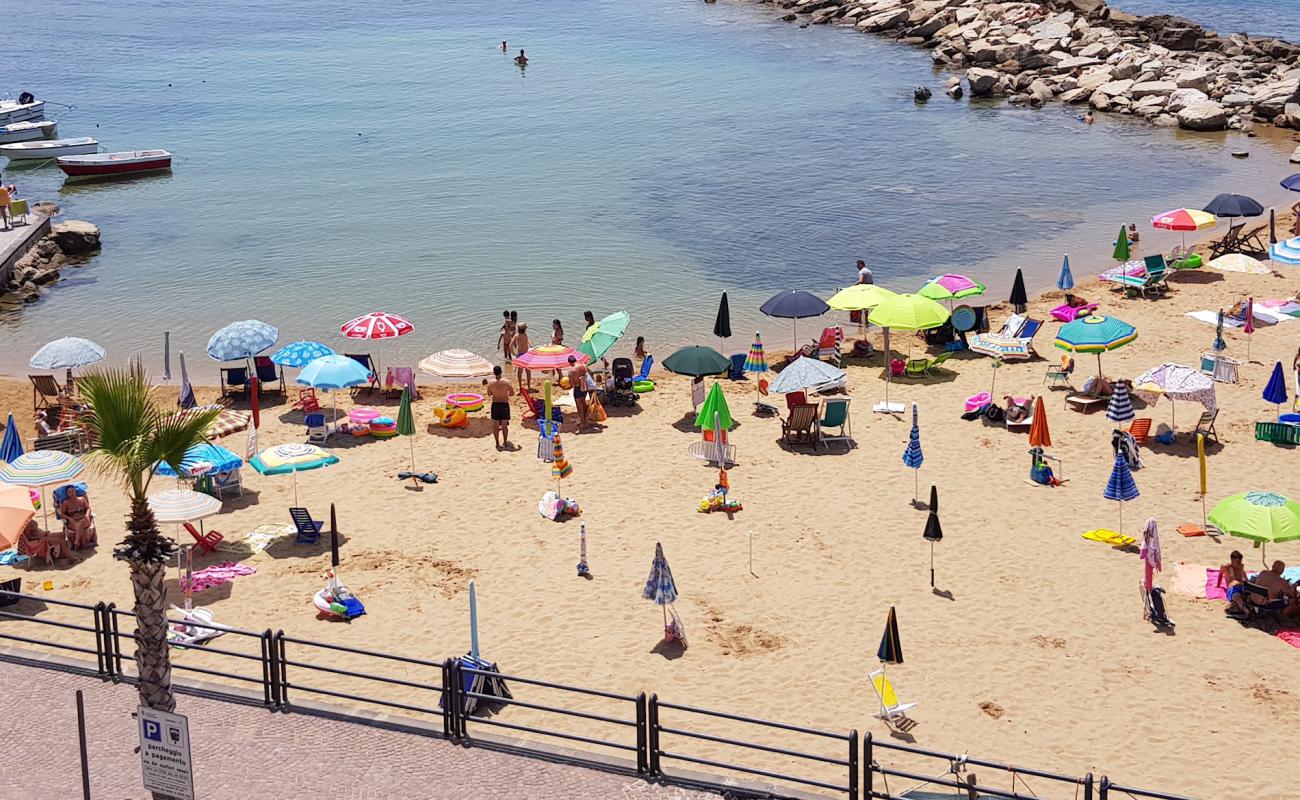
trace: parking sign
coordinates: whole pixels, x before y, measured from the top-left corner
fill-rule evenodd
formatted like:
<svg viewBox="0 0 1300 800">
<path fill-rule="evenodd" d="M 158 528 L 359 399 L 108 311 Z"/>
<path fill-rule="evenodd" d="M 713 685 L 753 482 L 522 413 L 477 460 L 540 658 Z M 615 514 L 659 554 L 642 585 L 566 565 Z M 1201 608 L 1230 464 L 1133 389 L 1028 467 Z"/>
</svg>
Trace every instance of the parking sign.
<svg viewBox="0 0 1300 800">
<path fill-rule="evenodd" d="M 140 753 L 144 788 L 149 791 L 167 795 L 180 800 L 195 800 L 187 717 L 140 706 L 137 713 L 140 736 Z"/>
</svg>

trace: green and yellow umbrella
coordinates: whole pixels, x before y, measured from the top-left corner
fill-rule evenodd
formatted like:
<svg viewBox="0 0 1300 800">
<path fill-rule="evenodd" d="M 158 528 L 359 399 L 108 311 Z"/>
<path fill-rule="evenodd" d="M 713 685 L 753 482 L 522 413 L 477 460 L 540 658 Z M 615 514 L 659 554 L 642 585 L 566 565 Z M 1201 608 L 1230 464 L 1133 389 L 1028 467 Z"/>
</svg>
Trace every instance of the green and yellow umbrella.
<svg viewBox="0 0 1300 800">
<path fill-rule="evenodd" d="M 923 330 L 935 328 L 944 324 L 950 317 L 949 310 L 934 300 L 919 294 L 899 294 L 886 298 L 877 305 L 872 313 L 872 322 L 881 327 L 902 330 Z"/>
</svg>

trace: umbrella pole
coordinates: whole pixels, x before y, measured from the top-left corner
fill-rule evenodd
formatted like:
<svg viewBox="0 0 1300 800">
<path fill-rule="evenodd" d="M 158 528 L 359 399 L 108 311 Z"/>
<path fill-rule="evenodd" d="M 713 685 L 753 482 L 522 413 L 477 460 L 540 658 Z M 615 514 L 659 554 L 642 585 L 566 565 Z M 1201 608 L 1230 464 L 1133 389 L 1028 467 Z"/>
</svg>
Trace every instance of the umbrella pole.
<svg viewBox="0 0 1300 800">
<path fill-rule="evenodd" d="M 1121 499 L 1119 502 L 1119 530 L 1118 532 L 1122 537 L 1123 533 L 1122 514 L 1124 503 Z"/>
<path fill-rule="evenodd" d="M 666 604 L 661 604 L 661 608 L 663 612 L 663 625 L 665 633 L 665 637 L 668 627 L 666 608 Z"/>
<path fill-rule="evenodd" d="M 291 472 L 293 483 L 294 505 L 296 508 L 298 505 L 298 499 L 296 477 L 296 469 L 292 469 Z"/>
<path fill-rule="evenodd" d="M 1101 363 L 1101 354 L 1099 351 L 1097 354 L 1098 372 L 1098 376 L 1099 382 L 1104 380 Z"/>
<path fill-rule="evenodd" d="M 930 584 L 933 589 L 935 585 L 934 556 L 934 542 L 932 539 L 930 542 Z"/>
<path fill-rule="evenodd" d="M 919 500 L 919 468 L 914 469 L 914 506 Z"/>
<path fill-rule="evenodd" d="M 48 533 L 49 529 L 48 520 L 48 506 L 45 499 L 44 490 L 44 486 L 40 486 L 41 500 L 41 504 L 45 531 Z"/>
</svg>

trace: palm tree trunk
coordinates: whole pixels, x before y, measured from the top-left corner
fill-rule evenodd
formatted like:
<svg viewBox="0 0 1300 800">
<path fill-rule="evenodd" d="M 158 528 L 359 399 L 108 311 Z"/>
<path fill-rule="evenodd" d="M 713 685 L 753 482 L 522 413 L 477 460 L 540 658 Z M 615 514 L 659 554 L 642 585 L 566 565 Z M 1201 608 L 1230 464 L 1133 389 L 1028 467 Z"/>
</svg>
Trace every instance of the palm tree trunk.
<svg viewBox="0 0 1300 800">
<path fill-rule="evenodd" d="M 136 658 L 138 674 L 138 689 L 141 703 L 150 708 L 171 712 L 176 707 L 172 690 L 169 646 L 167 640 L 166 596 L 164 581 L 167 564 L 175 545 L 160 534 L 152 512 L 144 498 L 133 498 L 131 513 L 128 519 L 128 536 L 114 554 L 129 563 L 135 599 L 136 631 Z"/>
</svg>

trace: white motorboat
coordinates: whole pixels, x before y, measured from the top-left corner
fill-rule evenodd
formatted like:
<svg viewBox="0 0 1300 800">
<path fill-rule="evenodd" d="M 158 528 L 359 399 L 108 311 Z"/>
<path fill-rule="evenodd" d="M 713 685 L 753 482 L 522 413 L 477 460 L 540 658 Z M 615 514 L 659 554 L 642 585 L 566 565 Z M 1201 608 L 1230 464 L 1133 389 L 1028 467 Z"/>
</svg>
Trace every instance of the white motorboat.
<svg viewBox="0 0 1300 800">
<path fill-rule="evenodd" d="M 37 100 L 25 103 L 6 99 L 0 101 L 0 125 L 29 120 L 36 120 L 42 118 L 45 102 Z"/>
<path fill-rule="evenodd" d="M 26 121 L 0 126 L 0 144 L 21 142 L 41 139 L 52 138 L 57 134 L 57 122 L 43 120 L 41 121 Z"/>
<path fill-rule="evenodd" d="M 0 145 L 0 154 L 13 161 L 26 160 L 43 160 L 72 155 L 90 154 L 98 151 L 99 143 L 95 139 L 88 137 L 45 140 Z"/>
</svg>

